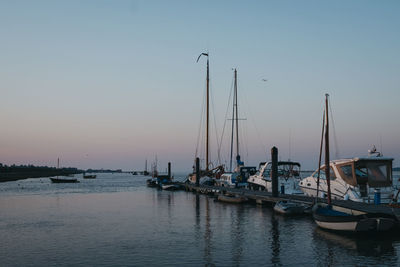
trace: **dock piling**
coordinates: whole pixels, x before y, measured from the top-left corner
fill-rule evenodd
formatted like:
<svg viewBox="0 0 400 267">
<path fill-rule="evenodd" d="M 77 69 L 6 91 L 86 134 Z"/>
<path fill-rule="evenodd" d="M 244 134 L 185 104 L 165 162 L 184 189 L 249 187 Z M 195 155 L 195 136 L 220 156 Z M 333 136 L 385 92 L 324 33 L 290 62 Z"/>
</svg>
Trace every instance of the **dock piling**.
<svg viewBox="0 0 400 267">
<path fill-rule="evenodd" d="M 271 150 L 272 167 L 271 171 L 272 189 L 272 196 L 274 197 L 278 197 L 278 149 L 274 146 Z"/>
</svg>

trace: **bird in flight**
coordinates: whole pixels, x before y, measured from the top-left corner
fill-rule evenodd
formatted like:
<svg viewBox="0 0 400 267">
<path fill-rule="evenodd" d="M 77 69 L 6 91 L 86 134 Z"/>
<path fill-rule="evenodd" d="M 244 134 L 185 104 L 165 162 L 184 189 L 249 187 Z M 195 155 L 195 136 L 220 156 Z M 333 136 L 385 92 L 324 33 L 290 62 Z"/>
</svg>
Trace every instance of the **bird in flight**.
<svg viewBox="0 0 400 267">
<path fill-rule="evenodd" d="M 267 82 L 269 80 L 267 79 L 262 79 L 262 81 Z"/>
</svg>

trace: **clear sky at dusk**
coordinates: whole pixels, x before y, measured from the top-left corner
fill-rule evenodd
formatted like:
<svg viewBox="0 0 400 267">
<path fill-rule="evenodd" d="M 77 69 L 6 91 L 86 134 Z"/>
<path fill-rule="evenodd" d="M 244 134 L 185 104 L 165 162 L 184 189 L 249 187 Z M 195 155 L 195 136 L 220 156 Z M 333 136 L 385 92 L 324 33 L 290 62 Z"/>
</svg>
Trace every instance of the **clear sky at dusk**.
<svg viewBox="0 0 400 267">
<path fill-rule="evenodd" d="M 0 1 L 0 83 L 1 101 L 0 162 L 10 164 L 55 165 L 58 156 L 62 165 L 83 168 L 102 168 L 143 169 L 146 157 L 151 162 L 157 154 L 161 171 L 170 160 L 175 170 L 190 171 L 193 163 L 205 85 L 205 58 L 196 63 L 197 56 L 202 52 L 209 51 L 211 86 L 218 133 L 222 131 L 233 75 L 232 68 L 238 68 L 239 103 L 240 115 L 248 120 L 241 122 L 242 158 L 251 166 L 268 159 L 267 151 L 274 145 L 278 147 L 281 159 L 288 159 L 290 142 L 290 158 L 303 163 L 303 169 L 315 169 L 318 157 L 324 94 L 330 93 L 339 157 L 364 156 L 374 143 L 387 156 L 395 158 L 394 166 L 400 166 L 400 52 L 400 1 L 392 1 Z M 213 159 L 216 151 L 215 134 L 213 129 L 211 136 Z M 332 158 L 335 153 L 332 131 Z"/>
</svg>

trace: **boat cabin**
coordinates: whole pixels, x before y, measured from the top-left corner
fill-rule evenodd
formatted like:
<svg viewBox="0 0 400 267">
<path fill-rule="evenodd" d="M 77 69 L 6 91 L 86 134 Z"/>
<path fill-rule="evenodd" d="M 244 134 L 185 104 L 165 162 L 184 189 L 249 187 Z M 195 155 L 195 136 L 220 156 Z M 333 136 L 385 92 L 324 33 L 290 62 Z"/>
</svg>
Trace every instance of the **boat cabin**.
<svg viewBox="0 0 400 267">
<path fill-rule="evenodd" d="M 330 165 L 331 173 L 331 179 L 334 180 L 338 176 L 342 178 L 346 183 L 352 186 L 359 186 L 361 189 L 367 186 L 375 188 L 392 186 L 392 158 L 384 158 L 381 157 L 377 158 L 357 158 L 345 160 L 339 160 L 331 161 Z M 324 164 L 320 170 L 320 178 L 325 179 Z M 318 170 L 312 175 L 316 178 L 318 174 Z"/>
<path fill-rule="evenodd" d="M 278 161 L 278 177 L 287 179 L 300 176 L 300 171 L 301 167 L 300 163 L 296 162 L 286 161 Z M 272 162 L 261 162 L 259 165 L 259 170 L 257 174 L 261 175 L 266 179 L 271 179 L 272 171 Z"/>
</svg>

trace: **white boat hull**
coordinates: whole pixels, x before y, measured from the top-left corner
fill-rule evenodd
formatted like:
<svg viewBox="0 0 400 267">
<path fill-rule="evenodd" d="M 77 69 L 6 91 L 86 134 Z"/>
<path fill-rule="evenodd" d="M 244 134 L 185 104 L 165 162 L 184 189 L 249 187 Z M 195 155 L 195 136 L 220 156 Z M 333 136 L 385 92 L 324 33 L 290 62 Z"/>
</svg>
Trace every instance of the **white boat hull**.
<svg viewBox="0 0 400 267">
<path fill-rule="evenodd" d="M 332 230 L 343 231 L 354 231 L 356 230 L 357 222 L 348 222 L 336 223 L 338 222 L 333 223 L 327 222 L 315 221 L 319 227 L 326 229 Z"/>
</svg>

